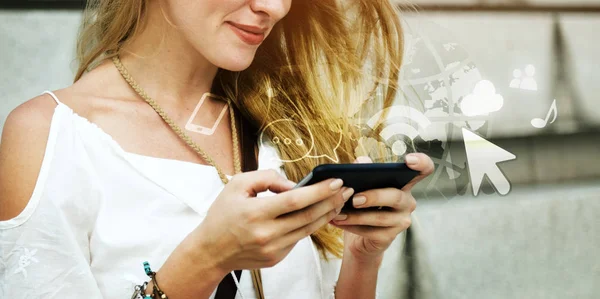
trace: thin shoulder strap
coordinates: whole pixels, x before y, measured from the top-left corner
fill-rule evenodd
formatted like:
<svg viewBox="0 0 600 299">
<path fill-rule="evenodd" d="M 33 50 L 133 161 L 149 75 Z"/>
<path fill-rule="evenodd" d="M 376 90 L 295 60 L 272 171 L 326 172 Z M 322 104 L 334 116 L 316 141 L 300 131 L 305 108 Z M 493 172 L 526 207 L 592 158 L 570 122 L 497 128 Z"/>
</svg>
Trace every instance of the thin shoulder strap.
<svg viewBox="0 0 600 299">
<path fill-rule="evenodd" d="M 61 103 L 55 94 L 51 91 L 44 91 L 43 95 L 44 94 L 48 94 L 55 100 L 58 105 L 62 104 Z"/>
</svg>

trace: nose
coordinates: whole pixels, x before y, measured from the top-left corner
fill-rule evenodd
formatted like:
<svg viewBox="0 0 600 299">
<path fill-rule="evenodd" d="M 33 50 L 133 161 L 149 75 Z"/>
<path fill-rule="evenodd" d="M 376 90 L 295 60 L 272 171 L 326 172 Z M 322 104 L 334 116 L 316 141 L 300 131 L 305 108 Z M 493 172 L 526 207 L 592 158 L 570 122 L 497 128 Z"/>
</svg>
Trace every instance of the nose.
<svg viewBox="0 0 600 299">
<path fill-rule="evenodd" d="M 253 11 L 257 13 L 263 13 L 268 15 L 268 16 L 276 21 L 278 21 L 287 15 L 290 9 L 292 0 L 250 0 L 250 6 Z M 303 1 L 305 0 L 298 0 Z"/>
</svg>

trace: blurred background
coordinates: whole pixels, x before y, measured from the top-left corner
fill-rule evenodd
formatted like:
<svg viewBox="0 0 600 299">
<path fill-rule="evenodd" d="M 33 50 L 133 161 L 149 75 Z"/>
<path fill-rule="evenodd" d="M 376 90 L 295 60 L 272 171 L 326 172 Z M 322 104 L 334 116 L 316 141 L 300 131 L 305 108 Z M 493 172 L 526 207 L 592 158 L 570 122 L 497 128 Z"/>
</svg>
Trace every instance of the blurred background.
<svg viewBox="0 0 600 299">
<path fill-rule="evenodd" d="M 600 0 L 416 0 L 397 3 L 402 8 L 406 34 L 405 57 L 402 80 L 403 93 L 392 113 L 414 127 L 414 134 L 389 129 L 387 135 L 363 141 L 386 143 L 394 153 L 403 152 L 402 142 L 412 140 L 436 161 L 436 172 L 414 192 L 419 201 L 408 247 L 399 241 L 385 257 L 379 288 L 382 298 L 600 298 L 600 135 Z M 23 102 L 47 90 L 61 89 L 71 84 L 74 70 L 74 45 L 84 1 L 20 0 L 1 0 L 0 5 L 0 131 L 9 112 Z M 409 277 L 397 274 L 408 267 L 413 275 Z M 408 260 L 400 257 L 410 249 Z"/>
</svg>

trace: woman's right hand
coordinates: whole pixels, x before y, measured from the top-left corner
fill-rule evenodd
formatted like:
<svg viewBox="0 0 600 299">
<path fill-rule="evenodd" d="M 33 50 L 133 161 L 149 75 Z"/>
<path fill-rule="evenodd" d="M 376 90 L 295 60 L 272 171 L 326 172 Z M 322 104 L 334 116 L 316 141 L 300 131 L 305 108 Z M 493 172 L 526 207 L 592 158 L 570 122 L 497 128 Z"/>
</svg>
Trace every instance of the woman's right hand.
<svg viewBox="0 0 600 299">
<path fill-rule="evenodd" d="M 340 212 L 344 204 L 354 192 L 351 188 L 342 188 L 343 181 L 336 179 L 331 179 L 313 185 L 291 190 L 295 184 L 273 170 L 244 173 L 234 176 L 217 198 L 209 210 L 205 219 L 186 239 L 199 249 L 195 252 L 205 257 L 207 253 L 217 267 L 225 273 L 241 269 L 254 269 L 272 267 L 284 259 L 298 241 L 310 235 L 335 218 Z M 277 194 L 272 196 L 256 197 L 258 193 L 269 190 Z"/>
<path fill-rule="evenodd" d="M 211 206 L 204 221 L 186 237 L 165 262 L 157 273 L 157 280 L 169 298 L 208 298 L 226 274 L 234 270 L 266 268 L 274 266 L 287 256 L 297 242 L 313 233 L 336 217 L 347 200 L 354 193 L 352 189 L 342 188 L 342 181 L 331 179 L 313 185 L 291 190 L 296 185 L 273 170 L 242 173 L 233 177 Z M 257 193 L 271 190 L 276 195 L 257 198 Z"/>
</svg>

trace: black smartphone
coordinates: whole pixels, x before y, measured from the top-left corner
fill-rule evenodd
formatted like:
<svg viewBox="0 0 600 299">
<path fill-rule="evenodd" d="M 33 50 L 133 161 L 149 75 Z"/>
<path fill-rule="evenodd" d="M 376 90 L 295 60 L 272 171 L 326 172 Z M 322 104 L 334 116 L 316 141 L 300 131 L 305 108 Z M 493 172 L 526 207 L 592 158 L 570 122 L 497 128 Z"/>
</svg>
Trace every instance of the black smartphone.
<svg viewBox="0 0 600 299">
<path fill-rule="evenodd" d="M 316 167 L 293 188 L 311 185 L 332 178 L 338 178 L 344 180 L 344 186 L 354 188 L 355 194 L 368 190 L 386 188 L 402 188 L 417 176 L 420 173 L 411 169 L 404 163 L 360 163 L 355 164 L 323 164 Z M 350 198 L 343 207 L 343 211 L 359 210 L 354 207 L 352 203 L 352 198 Z"/>
</svg>

